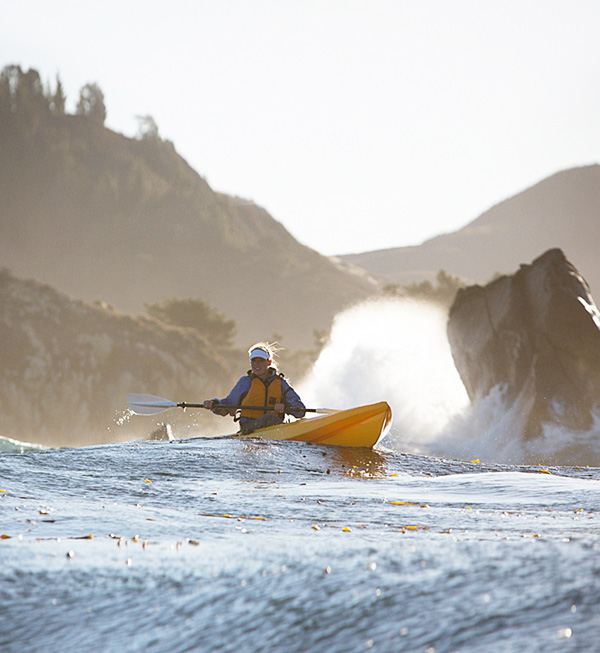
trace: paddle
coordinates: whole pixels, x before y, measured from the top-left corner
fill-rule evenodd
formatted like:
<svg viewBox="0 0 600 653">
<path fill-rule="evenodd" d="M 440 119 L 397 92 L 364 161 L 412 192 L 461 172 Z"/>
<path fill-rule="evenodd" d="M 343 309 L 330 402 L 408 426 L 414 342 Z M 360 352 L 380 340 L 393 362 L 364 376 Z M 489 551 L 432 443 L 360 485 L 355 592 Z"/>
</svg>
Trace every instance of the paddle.
<svg viewBox="0 0 600 653">
<path fill-rule="evenodd" d="M 135 414 L 142 415 L 150 415 L 157 414 L 165 410 L 172 408 L 204 408 L 204 405 L 200 403 L 174 402 L 170 400 L 151 395 L 139 394 L 127 394 L 127 400 L 129 407 Z M 262 406 L 244 406 L 240 405 L 232 406 L 221 406 L 217 404 L 212 408 L 221 408 L 225 410 L 249 409 L 256 410 L 272 410 L 272 407 Z M 320 408 L 306 408 L 305 412 L 320 413 L 327 414 L 337 412 L 336 410 Z"/>
</svg>

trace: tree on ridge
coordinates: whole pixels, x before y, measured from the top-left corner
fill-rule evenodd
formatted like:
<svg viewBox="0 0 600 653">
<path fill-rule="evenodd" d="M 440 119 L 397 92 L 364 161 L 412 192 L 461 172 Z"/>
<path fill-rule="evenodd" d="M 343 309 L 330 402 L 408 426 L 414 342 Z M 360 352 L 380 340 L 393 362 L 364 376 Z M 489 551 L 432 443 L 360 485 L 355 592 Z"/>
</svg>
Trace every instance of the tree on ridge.
<svg viewBox="0 0 600 653">
<path fill-rule="evenodd" d="M 89 117 L 103 126 L 107 115 L 104 99 L 104 94 L 96 83 L 88 83 L 81 88 L 79 101 L 76 108 L 76 114 Z"/>
</svg>

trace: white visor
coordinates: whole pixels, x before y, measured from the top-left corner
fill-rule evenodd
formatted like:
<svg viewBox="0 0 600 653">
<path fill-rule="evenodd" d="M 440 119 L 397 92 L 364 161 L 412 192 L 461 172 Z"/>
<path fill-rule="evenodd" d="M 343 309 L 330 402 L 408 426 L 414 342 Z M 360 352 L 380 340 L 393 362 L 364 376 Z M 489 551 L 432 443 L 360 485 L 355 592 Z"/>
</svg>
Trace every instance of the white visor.
<svg viewBox="0 0 600 653">
<path fill-rule="evenodd" d="M 265 360 L 270 360 L 269 356 L 266 352 L 261 349 L 254 349 L 250 354 L 249 358 L 251 360 L 255 358 L 261 358 Z"/>
</svg>

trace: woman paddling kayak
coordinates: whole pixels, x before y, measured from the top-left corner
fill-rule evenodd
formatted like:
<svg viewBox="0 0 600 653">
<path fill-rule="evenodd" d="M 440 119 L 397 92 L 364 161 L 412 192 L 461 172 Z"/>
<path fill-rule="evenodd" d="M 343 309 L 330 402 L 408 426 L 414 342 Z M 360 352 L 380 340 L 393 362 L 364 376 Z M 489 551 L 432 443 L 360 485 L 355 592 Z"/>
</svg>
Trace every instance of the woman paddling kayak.
<svg viewBox="0 0 600 653">
<path fill-rule="evenodd" d="M 265 409 L 242 408 L 239 417 L 241 434 L 247 435 L 258 429 L 282 423 L 285 415 L 289 414 L 297 418 L 302 418 L 305 414 L 305 407 L 298 395 L 279 371 L 274 356 L 273 346 L 266 343 L 258 343 L 249 348 L 249 356 L 251 368 L 246 375 L 240 378 L 227 397 L 223 399 L 213 399 L 204 401 L 203 406 L 221 416 L 231 415 L 231 409 L 226 406 L 265 406 Z"/>
</svg>

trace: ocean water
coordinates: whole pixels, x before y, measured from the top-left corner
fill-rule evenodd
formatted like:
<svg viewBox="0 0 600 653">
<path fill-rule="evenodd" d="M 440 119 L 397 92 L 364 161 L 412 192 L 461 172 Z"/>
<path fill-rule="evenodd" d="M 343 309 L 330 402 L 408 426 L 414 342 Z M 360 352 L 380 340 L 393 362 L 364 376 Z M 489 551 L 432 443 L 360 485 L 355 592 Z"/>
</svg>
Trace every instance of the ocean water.
<svg viewBox="0 0 600 653">
<path fill-rule="evenodd" d="M 600 641 L 600 469 L 489 466 L 384 450 L 346 449 L 316 445 L 209 438 L 185 441 L 128 443 L 73 449 L 5 453 L 0 456 L 0 651 L 82 650 L 106 651 L 594 651 Z"/>
<path fill-rule="evenodd" d="M 394 411 L 393 428 L 376 450 L 212 437 L 181 439 L 191 431 L 173 422 L 175 440 L 130 442 L 68 449 L 49 449 L 0 437 L 0 651 L 356 651 L 511 651 L 600 651 L 600 468 L 591 460 L 578 466 L 551 464 L 555 451 L 526 451 L 514 420 L 502 412 L 501 397 L 490 398 L 489 420 L 470 411 L 443 339 L 443 319 L 422 307 L 382 304 L 350 311 L 335 323 L 331 341 L 308 378 L 298 386 L 307 404 L 341 408 L 387 397 Z M 156 427 L 156 419 L 122 415 L 114 429 L 127 427 L 128 420 L 148 420 L 148 433 Z M 576 447 L 578 434 L 553 433 L 551 438 Z"/>
</svg>

